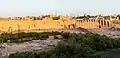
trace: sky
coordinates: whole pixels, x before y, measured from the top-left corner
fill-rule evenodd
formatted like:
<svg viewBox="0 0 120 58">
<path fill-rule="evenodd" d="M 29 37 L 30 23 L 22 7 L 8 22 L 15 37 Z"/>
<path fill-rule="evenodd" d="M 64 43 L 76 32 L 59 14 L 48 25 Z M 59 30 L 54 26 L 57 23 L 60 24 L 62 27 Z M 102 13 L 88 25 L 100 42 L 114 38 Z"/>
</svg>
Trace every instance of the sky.
<svg viewBox="0 0 120 58">
<path fill-rule="evenodd" d="M 40 15 L 42 13 L 62 13 L 74 15 L 78 14 L 77 15 L 82 13 L 83 15 L 83 13 L 92 14 L 113 14 L 120 13 L 120 0 L 1 0 L 0 3 L 0 16 L 19 16 L 34 15 Z"/>
</svg>

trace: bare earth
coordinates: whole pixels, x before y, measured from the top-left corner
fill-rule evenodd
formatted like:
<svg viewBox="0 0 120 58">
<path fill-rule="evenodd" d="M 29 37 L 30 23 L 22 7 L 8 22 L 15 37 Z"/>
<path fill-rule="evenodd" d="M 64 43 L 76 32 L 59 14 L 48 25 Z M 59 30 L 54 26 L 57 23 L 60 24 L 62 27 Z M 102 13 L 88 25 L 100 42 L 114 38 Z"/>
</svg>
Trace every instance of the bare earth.
<svg viewBox="0 0 120 58">
<path fill-rule="evenodd" d="M 5 57 L 3 56 L 8 56 L 10 54 L 18 52 L 29 51 L 35 50 L 48 49 L 52 48 L 57 45 L 57 43 L 61 40 L 55 39 L 52 37 L 46 40 L 34 40 L 27 42 L 17 44 L 19 43 L 6 43 L 0 44 L 0 58 L 7 58 L 9 57 Z M 115 31 L 108 29 L 89 29 L 87 30 L 93 33 L 97 33 L 101 35 L 107 35 L 107 36 L 116 38 L 117 36 L 117 38 L 120 37 L 120 31 L 115 30 Z M 85 33 L 81 30 L 79 29 L 73 29 L 69 30 L 53 30 L 56 31 L 61 31 L 75 33 L 83 33 L 81 32 Z M 30 32 L 47 32 L 52 30 L 48 30 L 38 31 L 35 30 Z M 27 30 L 26 32 L 28 32 Z"/>
<path fill-rule="evenodd" d="M 113 38 L 120 38 L 120 31 L 118 30 L 112 30 L 108 28 L 105 28 L 101 29 L 87 29 L 93 33 L 97 33 L 101 35 L 105 35 Z"/>
<path fill-rule="evenodd" d="M 55 47 L 58 42 L 59 41 L 61 40 L 53 39 L 48 39 L 46 40 L 35 40 L 27 42 L 17 44 L 15 43 L 8 43 L 0 44 L 0 58 L 9 58 L 7 56 L 10 54 L 18 52 L 30 51 L 35 50 L 48 49 Z"/>
</svg>

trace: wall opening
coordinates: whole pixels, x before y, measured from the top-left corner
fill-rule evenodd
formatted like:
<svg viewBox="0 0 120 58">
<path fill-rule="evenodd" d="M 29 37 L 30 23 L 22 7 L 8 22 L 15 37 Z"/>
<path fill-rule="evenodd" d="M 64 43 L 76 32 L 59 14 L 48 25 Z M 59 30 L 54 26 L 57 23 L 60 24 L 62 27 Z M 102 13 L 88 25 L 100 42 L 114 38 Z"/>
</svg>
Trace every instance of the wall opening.
<svg viewBox="0 0 120 58">
<path fill-rule="evenodd" d="M 70 29 L 70 25 L 68 25 L 69 30 Z"/>
<path fill-rule="evenodd" d="M 101 26 L 98 27 L 101 28 Z"/>
</svg>

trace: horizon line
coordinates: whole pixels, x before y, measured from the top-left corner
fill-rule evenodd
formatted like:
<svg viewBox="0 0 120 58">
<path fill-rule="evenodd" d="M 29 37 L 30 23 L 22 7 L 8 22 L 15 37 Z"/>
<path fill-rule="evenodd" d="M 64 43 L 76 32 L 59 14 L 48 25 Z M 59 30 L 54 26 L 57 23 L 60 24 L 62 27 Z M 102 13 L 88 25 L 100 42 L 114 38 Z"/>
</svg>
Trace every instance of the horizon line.
<svg viewBox="0 0 120 58">
<path fill-rule="evenodd" d="M 106 12 L 107 13 L 103 12 L 104 13 L 96 12 L 83 12 L 71 13 L 57 12 L 43 12 L 45 13 L 40 12 L 38 13 L 32 13 L 20 15 L 19 14 L 15 15 L 10 14 L 4 15 L 0 15 L 0 17 L 18 17 L 31 16 L 35 16 L 48 15 L 63 15 L 76 16 L 80 16 L 86 14 L 86 15 L 90 15 L 94 16 L 99 15 L 99 14 L 104 16 L 111 15 L 116 15 L 120 14 L 120 12 L 115 13 L 109 12 L 110 13 Z"/>
</svg>

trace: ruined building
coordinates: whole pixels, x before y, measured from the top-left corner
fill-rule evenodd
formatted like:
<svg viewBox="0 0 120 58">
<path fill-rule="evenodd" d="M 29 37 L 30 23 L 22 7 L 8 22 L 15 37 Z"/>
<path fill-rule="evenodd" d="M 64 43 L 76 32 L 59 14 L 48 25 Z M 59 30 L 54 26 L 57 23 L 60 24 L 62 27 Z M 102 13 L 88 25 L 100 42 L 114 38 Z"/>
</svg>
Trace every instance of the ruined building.
<svg viewBox="0 0 120 58">
<path fill-rule="evenodd" d="M 59 16 L 61 17 L 57 20 L 53 20 L 53 18 L 51 17 L 46 17 L 41 19 L 43 20 L 31 20 L 35 17 L 30 18 L 26 17 L 25 18 L 21 18 L 17 17 L 18 18 L 15 18 L 19 20 L 14 20 L 14 18 L 7 20 L 0 20 L 0 31 L 7 31 L 8 33 L 8 31 L 23 30 L 27 30 L 42 29 L 63 29 L 78 28 L 80 27 L 85 28 L 108 28 L 114 25 L 111 23 L 111 20 L 103 20 L 105 19 L 98 20 L 100 19 L 96 20 L 97 19 L 82 20 L 81 19 L 79 20 L 72 19 L 72 17 L 70 16 Z"/>
</svg>

